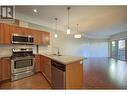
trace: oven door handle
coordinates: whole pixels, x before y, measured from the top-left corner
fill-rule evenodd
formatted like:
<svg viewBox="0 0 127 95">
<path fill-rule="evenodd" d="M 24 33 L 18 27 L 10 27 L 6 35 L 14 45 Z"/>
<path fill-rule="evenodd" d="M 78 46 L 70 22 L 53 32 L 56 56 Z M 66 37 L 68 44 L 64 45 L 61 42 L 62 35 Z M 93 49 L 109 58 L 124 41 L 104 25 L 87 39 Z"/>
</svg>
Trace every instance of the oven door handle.
<svg viewBox="0 0 127 95">
<path fill-rule="evenodd" d="M 14 60 L 12 61 L 24 60 L 33 60 L 35 58 L 16 58 L 11 60 Z"/>
<path fill-rule="evenodd" d="M 13 76 L 17 76 L 22 74 L 25 73 L 23 74 L 28 73 L 32 72 L 32 70 L 31 70 L 28 71 L 16 73 L 13 73 Z"/>
</svg>

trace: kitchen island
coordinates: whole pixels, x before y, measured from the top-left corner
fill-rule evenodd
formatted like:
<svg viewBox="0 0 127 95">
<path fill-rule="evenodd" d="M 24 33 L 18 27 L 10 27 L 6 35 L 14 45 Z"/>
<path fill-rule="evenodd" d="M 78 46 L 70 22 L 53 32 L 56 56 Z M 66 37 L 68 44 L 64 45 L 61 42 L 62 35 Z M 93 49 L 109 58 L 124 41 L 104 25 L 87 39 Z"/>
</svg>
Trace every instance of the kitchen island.
<svg viewBox="0 0 127 95">
<path fill-rule="evenodd" d="M 59 90 L 59 86 L 60 88 L 61 89 L 82 89 L 83 87 L 83 62 L 84 58 L 83 57 L 71 56 L 64 55 L 60 56 L 48 54 L 42 54 L 42 56 L 50 59 L 51 64 L 50 68 L 51 66 L 51 83 L 52 87 L 57 89 L 58 88 Z M 58 71 L 60 71 L 60 69 L 55 69 L 53 69 L 53 62 L 55 62 L 55 64 L 59 65 L 60 68 L 62 67 L 61 66 L 65 66 L 65 69 L 63 70 L 64 72 L 64 77 L 63 77 L 62 76 L 62 71 L 61 73 L 57 73 L 55 72 Z M 61 79 L 62 81 L 63 80 L 65 82 L 63 83 L 65 84 L 61 85 L 62 83 Z M 54 78 L 55 84 L 53 81 Z M 62 87 L 60 87 L 61 86 L 59 85 L 64 86 Z M 55 71 L 53 70 L 57 70 L 56 71 Z M 53 86 L 55 85 L 56 87 Z M 61 70 L 63 69 L 63 68 L 61 69 Z M 63 79 L 61 78 L 63 78 L 65 78 Z"/>
</svg>

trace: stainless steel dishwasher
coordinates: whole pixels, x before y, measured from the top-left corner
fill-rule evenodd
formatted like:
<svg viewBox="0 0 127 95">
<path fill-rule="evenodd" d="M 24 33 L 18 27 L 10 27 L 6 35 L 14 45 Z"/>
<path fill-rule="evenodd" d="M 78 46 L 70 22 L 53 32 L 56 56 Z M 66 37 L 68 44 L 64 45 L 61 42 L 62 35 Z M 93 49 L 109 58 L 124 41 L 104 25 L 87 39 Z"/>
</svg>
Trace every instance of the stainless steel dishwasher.
<svg viewBox="0 0 127 95">
<path fill-rule="evenodd" d="M 55 61 L 52 61 L 51 71 L 52 73 L 51 82 L 52 80 L 52 87 L 55 89 L 65 89 L 65 74 L 66 66 L 65 65 Z"/>
</svg>

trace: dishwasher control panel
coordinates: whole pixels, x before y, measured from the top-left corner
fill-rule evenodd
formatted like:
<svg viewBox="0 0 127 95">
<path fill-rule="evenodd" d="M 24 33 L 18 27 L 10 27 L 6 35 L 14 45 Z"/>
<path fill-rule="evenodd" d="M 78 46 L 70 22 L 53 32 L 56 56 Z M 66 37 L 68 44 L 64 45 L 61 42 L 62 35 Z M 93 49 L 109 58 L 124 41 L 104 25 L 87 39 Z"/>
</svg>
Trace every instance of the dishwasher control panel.
<svg viewBox="0 0 127 95">
<path fill-rule="evenodd" d="M 52 61 L 52 66 L 53 66 L 63 71 L 67 70 L 66 69 L 66 66 L 64 64 L 57 62 L 53 60 Z"/>
</svg>

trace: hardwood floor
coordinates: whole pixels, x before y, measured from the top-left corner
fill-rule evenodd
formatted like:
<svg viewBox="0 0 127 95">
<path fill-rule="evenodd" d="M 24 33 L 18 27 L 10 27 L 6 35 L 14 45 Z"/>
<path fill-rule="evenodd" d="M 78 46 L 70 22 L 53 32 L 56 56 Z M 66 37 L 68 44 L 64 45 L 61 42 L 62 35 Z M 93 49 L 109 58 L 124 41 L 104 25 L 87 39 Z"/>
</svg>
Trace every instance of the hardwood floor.
<svg viewBox="0 0 127 95">
<path fill-rule="evenodd" d="M 84 89 L 127 89 L 127 62 L 113 59 L 109 58 L 87 58 L 89 59 L 85 59 L 83 66 L 84 70 Z M 34 75 L 30 77 L 29 77 L 19 80 L 12 82 L 6 82 L 0 85 L 0 89 L 51 89 L 50 85 L 48 83 L 44 77 L 43 77 L 41 73 L 39 73 Z"/>
<path fill-rule="evenodd" d="M 87 89 L 127 89 L 127 62 L 113 59 L 111 58 L 87 58 L 89 59 L 85 60 L 84 65 L 84 88 Z"/>
<path fill-rule="evenodd" d="M 34 75 L 26 78 L 22 79 L 12 82 L 6 82 L 2 84 L 1 84 L 0 88 L 3 89 L 51 89 L 50 85 L 48 83 L 41 73 L 38 73 Z"/>
</svg>

